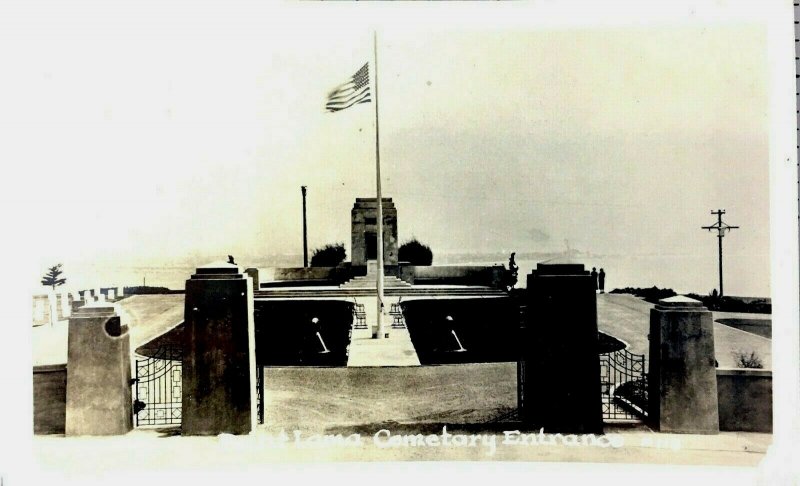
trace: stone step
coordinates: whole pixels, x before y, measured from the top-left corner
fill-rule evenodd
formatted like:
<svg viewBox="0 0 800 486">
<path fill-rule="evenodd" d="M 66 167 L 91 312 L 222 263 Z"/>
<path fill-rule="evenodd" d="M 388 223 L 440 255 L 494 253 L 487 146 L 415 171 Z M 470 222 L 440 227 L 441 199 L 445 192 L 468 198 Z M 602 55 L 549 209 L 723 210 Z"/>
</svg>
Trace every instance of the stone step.
<svg viewBox="0 0 800 486">
<path fill-rule="evenodd" d="M 331 287 L 322 289 L 318 288 L 262 289 L 254 292 L 254 298 L 303 298 L 326 297 L 341 298 L 367 296 L 374 296 L 377 290 L 373 288 L 343 288 Z M 387 296 L 478 296 L 503 297 L 506 293 L 495 289 L 478 287 L 470 288 L 421 288 L 410 286 L 409 287 L 385 288 L 383 293 Z"/>
<path fill-rule="evenodd" d="M 341 285 L 340 287 L 345 287 L 354 285 L 365 286 L 375 286 L 377 282 L 373 280 L 371 281 L 349 281 Z M 406 282 L 400 281 L 392 281 L 384 280 L 384 286 L 394 285 L 395 286 L 401 286 L 406 287 L 411 285 Z"/>
<path fill-rule="evenodd" d="M 340 288 L 344 289 L 363 288 L 369 288 L 377 286 L 377 279 L 373 276 L 358 276 L 340 285 Z M 384 279 L 384 289 L 400 287 L 405 288 L 410 287 L 412 285 L 394 276 L 386 276 Z"/>
</svg>

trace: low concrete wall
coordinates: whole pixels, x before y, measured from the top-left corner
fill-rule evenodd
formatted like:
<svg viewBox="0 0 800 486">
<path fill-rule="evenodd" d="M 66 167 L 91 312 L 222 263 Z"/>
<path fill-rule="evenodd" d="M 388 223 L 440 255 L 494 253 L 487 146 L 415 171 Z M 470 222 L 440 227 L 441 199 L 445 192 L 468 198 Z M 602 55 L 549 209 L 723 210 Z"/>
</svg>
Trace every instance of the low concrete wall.
<svg viewBox="0 0 800 486">
<path fill-rule="evenodd" d="M 772 370 L 720 368 L 717 371 L 717 386 L 719 410 L 719 429 L 723 431 L 772 432 Z"/>
<path fill-rule="evenodd" d="M 503 276 L 506 270 L 502 265 L 489 266 L 463 265 L 457 266 L 408 266 L 401 269 L 401 276 L 413 275 L 411 282 L 417 284 L 481 285 L 486 286 L 499 287 L 503 280 Z"/>
<path fill-rule="evenodd" d="M 329 279 L 336 267 L 297 267 L 295 268 L 274 268 L 272 274 L 272 280 L 288 280 Z M 267 271 L 267 275 L 271 272 Z"/>
<path fill-rule="evenodd" d="M 334 267 L 315 267 L 265 268 L 258 269 L 260 283 L 268 286 L 270 282 L 290 282 L 307 283 L 308 285 L 331 284 L 338 284 L 347 281 L 351 276 L 350 266 L 343 266 Z"/>
<path fill-rule="evenodd" d="M 65 430 L 66 404 L 66 383 L 67 379 L 66 364 L 57 365 L 37 366 L 33 368 L 33 408 L 34 434 L 64 434 Z"/>
<path fill-rule="evenodd" d="M 402 264 L 398 266 L 386 265 L 384 271 L 385 276 L 395 276 L 411 284 L 477 285 L 501 288 L 506 269 L 501 265 L 489 266 L 471 265 L 447 266 L 417 266 Z M 346 263 L 337 267 L 324 267 L 264 268 L 258 269 L 260 287 L 311 285 L 337 285 L 343 283 L 356 276 L 366 275 L 366 267 L 356 267 Z"/>
</svg>

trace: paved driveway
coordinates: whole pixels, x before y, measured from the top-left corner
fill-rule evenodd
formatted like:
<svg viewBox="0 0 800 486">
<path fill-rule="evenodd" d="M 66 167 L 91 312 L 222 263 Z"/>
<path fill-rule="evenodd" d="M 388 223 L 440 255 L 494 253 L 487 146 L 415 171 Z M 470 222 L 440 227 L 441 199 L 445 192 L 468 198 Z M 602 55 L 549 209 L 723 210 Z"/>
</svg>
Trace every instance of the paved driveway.
<svg viewBox="0 0 800 486">
<path fill-rule="evenodd" d="M 597 299 L 598 313 L 598 325 L 600 330 L 626 342 L 633 353 L 649 355 L 649 344 L 648 340 L 650 311 L 654 305 L 631 295 L 621 294 L 599 294 Z M 748 353 L 753 352 L 762 359 L 765 369 L 771 369 L 772 343 L 769 339 L 714 322 L 714 329 L 716 358 L 720 367 L 738 367 L 733 353 L 740 351 Z M 730 313 L 714 313 L 714 319 L 727 317 Z M 768 319 L 770 315 L 758 314 L 755 318 Z M 750 314 L 737 314 L 737 316 L 754 316 Z"/>
</svg>

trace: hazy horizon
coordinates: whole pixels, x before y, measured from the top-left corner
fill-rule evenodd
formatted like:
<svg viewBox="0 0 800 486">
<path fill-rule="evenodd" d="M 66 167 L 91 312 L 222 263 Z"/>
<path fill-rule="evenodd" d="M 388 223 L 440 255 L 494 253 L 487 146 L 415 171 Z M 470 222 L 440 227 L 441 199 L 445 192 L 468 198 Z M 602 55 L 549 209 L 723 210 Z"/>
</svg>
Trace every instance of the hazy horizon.
<svg viewBox="0 0 800 486">
<path fill-rule="evenodd" d="M 769 210 L 766 35 L 761 27 L 713 24 L 693 26 L 607 27 L 588 29 L 381 30 L 378 39 L 383 194 L 397 204 L 400 241 L 416 237 L 442 255 L 457 253 L 560 252 L 568 245 L 594 255 L 674 255 L 701 262 L 685 271 L 698 274 L 707 289 L 716 286 L 716 237 L 699 228 L 716 221 L 709 211 L 725 207 L 727 222 L 741 227 L 725 238 L 726 290 L 734 294 L 741 282 L 769 291 Z M 24 73 L 36 95 L 25 114 L 31 122 L 43 120 L 35 140 L 20 139 L 32 161 L 64 161 L 48 166 L 47 180 L 58 181 L 64 189 L 52 197 L 54 219 L 48 231 L 57 239 L 34 241 L 41 269 L 59 262 L 113 262 L 119 266 L 207 260 L 207 256 L 300 254 L 302 242 L 300 185 L 308 186 L 309 248 L 342 241 L 350 252 L 350 210 L 356 197 L 374 197 L 374 105 L 364 104 L 333 114 L 324 112 L 325 95 L 372 57 L 372 34 L 367 30 L 312 30 L 300 26 L 291 32 L 252 29 L 236 36 L 215 39 L 194 31 L 175 39 L 164 30 L 134 43 L 123 33 L 110 32 L 105 42 L 120 53 L 97 64 L 90 39 L 70 35 L 31 56 L 31 69 Z"/>
</svg>

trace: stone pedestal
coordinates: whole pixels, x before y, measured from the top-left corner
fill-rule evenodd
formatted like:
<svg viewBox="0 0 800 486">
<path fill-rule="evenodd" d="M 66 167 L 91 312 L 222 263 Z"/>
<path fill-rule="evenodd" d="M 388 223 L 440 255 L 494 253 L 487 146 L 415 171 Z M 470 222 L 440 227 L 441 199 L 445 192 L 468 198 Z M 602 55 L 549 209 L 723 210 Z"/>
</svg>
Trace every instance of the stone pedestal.
<svg viewBox="0 0 800 486">
<path fill-rule="evenodd" d="M 80 435 L 121 435 L 133 428 L 132 411 L 130 339 L 127 327 L 122 325 L 111 304 L 95 303 L 81 307 L 69 318 L 65 434 L 69 436 Z"/>
<path fill-rule="evenodd" d="M 598 433 L 603 432 L 596 298 L 593 280 L 582 264 L 566 263 L 540 263 L 528 277 L 528 315 L 523 333 L 522 360 L 518 367 L 520 417 L 526 425 L 536 428 L 544 427 L 545 432 Z"/>
<path fill-rule="evenodd" d="M 218 263 L 199 267 L 186 284 L 183 368 L 182 435 L 248 434 L 256 425 L 255 352 L 253 294 L 252 280 L 241 272 L 238 266 L 226 263 Z"/>
<path fill-rule="evenodd" d="M 678 433 L 713 434 L 719 433 L 718 402 L 712 313 L 702 306 L 701 302 L 682 296 L 662 300 L 651 310 L 650 323 L 650 361 L 648 390 L 649 402 L 649 419 L 652 427 L 661 432 Z"/>
</svg>

